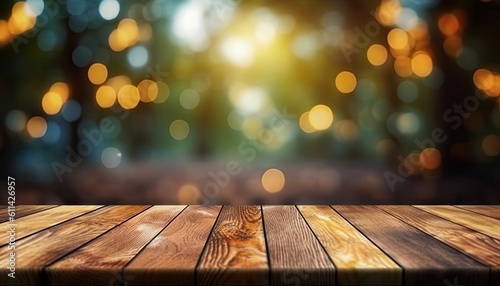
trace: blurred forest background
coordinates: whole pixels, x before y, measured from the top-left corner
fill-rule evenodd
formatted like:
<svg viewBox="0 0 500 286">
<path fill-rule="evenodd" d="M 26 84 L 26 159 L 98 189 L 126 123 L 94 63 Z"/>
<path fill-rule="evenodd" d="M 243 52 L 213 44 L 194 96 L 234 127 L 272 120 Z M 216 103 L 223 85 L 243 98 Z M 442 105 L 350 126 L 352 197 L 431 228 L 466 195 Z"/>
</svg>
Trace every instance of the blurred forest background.
<svg viewBox="0 0 500 286">
<path fill-rule="evenodd" d="M 12 175 L 17 181 L 17 204 L 145 203 L 168 204 L 187 203 L 265 204 L 408 203 L 500 204 L 500 0 L 257 1 L 219 0 L 154 0 L 150 1 L 114 0 L 40 0 L 0 1 L 0 141 L 2 182 Z"/>
</svg>

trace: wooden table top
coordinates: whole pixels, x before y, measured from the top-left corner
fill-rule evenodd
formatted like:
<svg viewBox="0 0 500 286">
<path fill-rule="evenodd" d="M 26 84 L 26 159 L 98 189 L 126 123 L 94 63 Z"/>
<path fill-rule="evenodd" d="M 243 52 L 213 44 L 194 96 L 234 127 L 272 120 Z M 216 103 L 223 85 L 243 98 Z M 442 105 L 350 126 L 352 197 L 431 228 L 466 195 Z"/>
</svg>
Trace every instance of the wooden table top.
<svg viewBox="0 0 500 286">
<path fill-rule="evenodd" d="M 74 206 L 24 205 L 16 207 L 15 225 L 15 250 L 9 247 L 10 232 L 0 231 L 1 285 L 173 285 L 177 284 L 222 285 L 246 284 L 251 285 L 333 285 L 387 284 L 396 285 L 500 285 L 500 206 L 357 206 L 345 205 L 323 206 L 302 205 L 258 206 L 173 206 L 153 205 Z M 11 229 L 7 208 L 3 205 L 0 209 L 0 225 L 2 230 Z M 15 279 L 8 277 L 8 259 L 11 251 L 15 252 Z"/>
</svg>

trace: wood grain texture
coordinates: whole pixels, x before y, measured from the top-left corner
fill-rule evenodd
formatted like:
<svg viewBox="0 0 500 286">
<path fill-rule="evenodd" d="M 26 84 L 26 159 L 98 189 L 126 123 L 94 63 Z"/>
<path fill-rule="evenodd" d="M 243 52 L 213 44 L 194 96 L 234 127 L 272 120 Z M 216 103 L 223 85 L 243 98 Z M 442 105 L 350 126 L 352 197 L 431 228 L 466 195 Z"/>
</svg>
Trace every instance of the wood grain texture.
<svg viewBox="0 0 500 286">
<path fill-rule="evenodd" d="M 278 285 L 298 283 L 301 285 L 332 285 L 335 281 L 335 268 L 333 264 L 319 242 L 310 229 L 300 214 L 295 206 L 263 206 L 263 219 L 265 227 L 266 239 L 268 250 L 271 269 L 271 285 Z"/>
<path fill-rule="evenodd" d="M 486 265 L 491 266 L 500 266 L 500 241 L 483 234 L 429 213 L 411 206 L 377 206 L 381 209 L 404 222 L 467 254 Z"/>
<path fill-rule="evenodd" d="M 222 206 L 189 206 L 166 228 L 139 253 L 125 269 L 125 277 L 135 277 L 126 284 L 128 285 L 193 285 L 195 282 L 195 269 L 199 259 Z"/>
<path fill-rule="evenodd" d="M 424 211 L 410 206 L 377 206 L 381 209 L 410 225 L 424 232 L 462 252 L 465 253 L 493 269 L 490 275 L 490 280 L 496 281 L 500 281 L 500 276 L 498 270 L 500 267 L 500 241 L 483 234 Z"/>
<path fill-rule="evenodd" d="M 169 224 L 174 217 L 186 207 L 184 206 L 153 206 L 101 236 L 58 261 L 49 267 L 45 268 L 47 280 L 50 285 L 87 285 L 92 284 L 107 285 L 121 282 L 120 277 L 127 279 L 121 275 L 123 267 L 148 243 Z"/>
<path fill-rule="evenodd" d="M 402 271 L 397 264 L 344 219 L 328 206 L 298 206 L 298 208 L 324 247 L 336 266 L 337 272 L 337 283 L 340 285 L 379 285 L 383 284 L 400 285 L 402 282 Z"/>
<path fill-rule="evenodd" d="M 457 285 L 500 285 L 500 240 L 494 237 L 500 230 L 494 217 L 500 206 L 263 206 L 188 206 L 135 206 L 60 206 L 43 209 L 49 206 L 18 207 L 25 215 L 16 219 L 18 236 L 16 242 L 16 279 L 7 278 L 7 259 L 11 252 L 6 245 L 0 247 L 0 258 L 5 262 L 0 271 L 0 285 L 124 285 L 235 284 L 264 285 L 270 283 L 276 285 L 360 284 Z"/>
<path fill-rule="evenodd" d="M 452 282 L 456 279 L 460 284 L 471 285 L 487 285 L 489 281 L 489 269 L 458 251 L 405 223 L 374 206 L 333 206 L 337 211 L 396 261 L 405 269 L 405 284 L 412 285 L 435 285 L 440 284 L 447 280 Z"/>
<path fill-rule="evenodd" d="M 499 219 L 500 219 L 500 205 L 455 205 L 455 207 L 468 210 L 477 213 L 494 218 Z"/>
<path fill-rule="evenodd" d="M 496 219 L 486 216 L 474 213 L 464 209 L 458 208 L 451 206 L 415 206 L 415 207 L 444 218 L 467 227 L 490 236 L 497 239 L 500 239 L 500 220 Z"/>
<path fill-rule="evenodd" d="M 74 218 L 102 207 L 102 206 L 89 205 L 87 206 L 60 206 L 22 217 L 16 220 L 17 227 L 16 230 L 16 239 L 20 239 L 24 237 L 47 228 Z M 8 241 L 10 235 L 6 232 L 0 232 L 0 246 L 4 246 Z M 10 229 L 9 222 L 0 223 L 0 229 Z"/>
<path fill-rule="evenodd" d="M 21 246 L 16 249 L 17 264 L 16 264 L 18 277 L 15 280 L 7 277 L 8 270 L 4 268 L 0 268 L 0 286 L 9 282 L 16 282 L 9 285 L 43 285 L 42 272 L 43 267 L 50 264 L 95 238 L 124 221 L 144 210 L 149 206 L 108 206 L 52 227 L 20 240 L 16 243 Z M 6 245 L 0 249 L 0 257 L 7 257 L 10 251 Z"/>
<path fill-rule="evenodd" d="M 39 212 L 45 210 L 56 207 L 58 205 L 20 205 L 15 207 L 15 217 L 13 218 L 17 219 L 21 217 Z M 8 211 L 7 206 L 4 210 L 0 210 L 0 223 L 8 221 L 10 217 L 8 214 Z"/>
<path fill-rule="evenodd" d="M 197 274 L 197 282 L 202 285 L 265 285 L 269 283 L 268 274 L 269 272 L 260 206 L 224 206 L 221 212 L 201 258 L 199 265 L 196 270 Z"/>
</svg>

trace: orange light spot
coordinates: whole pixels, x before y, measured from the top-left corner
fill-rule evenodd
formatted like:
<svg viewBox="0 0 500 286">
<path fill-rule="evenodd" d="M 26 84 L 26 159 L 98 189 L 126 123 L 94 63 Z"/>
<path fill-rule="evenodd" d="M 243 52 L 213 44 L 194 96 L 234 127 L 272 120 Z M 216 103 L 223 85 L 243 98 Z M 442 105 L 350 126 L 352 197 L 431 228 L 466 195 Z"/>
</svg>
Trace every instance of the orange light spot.
<svg viewBox="0 0 500 286">
<path fill-rule="evenodd" d="M 439 167 L 441 163 L 441 154 L 438 149 L 432 148 L 425 148 L 420 155 L 420 162 L 422 166 L 426 169 L 431 170 L 435 169 Z"/>
<path fill-rule="evenodd" d="M 394 69 L 397 75 L 401 77 L 408 77 L 412 75 L 413 74 L 411 64 L 411 60 L 409 57 L 403 56 L 401 57 L 397 57 L 395 61 L 394 62 Z"/>
<path fill-rule="evenodd" d="M 98 85 L 104 83 L 106 80 L 108 75 L 108 71 L 106 66 L 100 63 L 94 63 L 89 67 L 88 72 L 88 77 L 91 83 Z"/>
<path fill-rule="evenodd" d="M 460 24 L 457 17 L 453 14 L 449 13 L 451 14 L 446 14 L 441 16 L 438 21 L 438 26 L 440 30 L 444 35 L 449 36 L 453 35 L 457 33 L 460 27 Z"/>
<path fill-rule="evenodd" d="M 335 80 L 335 84 L 338 90 L 343 93 L 345 94 L 350 93 L 354 90 L 357 84 L 357 80 L 354 74 L 348 71 L 343 71 L 338 74 Z"/>
<path fill-rule="evenodd" d="M 261 181 L 263 186 L 265 190 L 271 193 L 275 193 L 281 191 L 283 188 L 285 184 L 285 178 L 284 173 L 277 169 L 268 169 L 263 175 Z"/>
<path fill-rule="evenodd" d="M 102 108 L 108 108 L 112 106 L 113 106 L 116 101 L 117 96 L 115 91 L 112 87 L 108 86 L 100 86 L 96 93 L 96 101 L 98 105 Z"/>
<path fill-rule="evenodd" d="M 456 56 L 458 51 L 462 48 L 462 41 L 460 37 L 456 36 L 451 36 L 446 38 L 443 44 L 443 47 L 447 55 L 452 56 Z"/>
<path fill-rule="evenodd" d="M 367 58 L 370 63 L 375 66 L 379 66 L 384 64 L 386 62 L 387 58 L 387 49 L 383 46 L 379 44 L 373 44 L 367 51 Z"/>
<path fill-rule="evenodd" d="M 397 29 L 392 29 L 389 33 L 387 37 L 388 42 L 392 49 L 403 49 L 408 45 L 409 41 L 408 35 L 405 31 L 395 28 Z"/>
<path fill-rule="evenodd" d="M 47 124 L 45 119 L 41 117 L 37 116 L 33 116 L 35 117 L 30 118 L 27 124 L 26 128 L 29 134 L 32 138 L 39 138 L 45 135 L 47 128 Z"/>
<path fill-rule="evenodd" d="M 425 77 L 429 75 L 432 71 L 433 67 L 433 63 L 431 57 L 427 54 L 423 53 L 419 53 L 415 55 L 414 55 L 412 59 L 411 60 L 411 68 L 414 74 L 420 77 Z"/>
<path fill-rule="evenodd" d="M 473 80 L 476 87 L 480 89 L 485 90 L 492 88 L 495 82 L 495 78 L 493 74 L 488 70 L 484 69 L 478 69 L 474 74 L 473 76 Z"/>
</svg>

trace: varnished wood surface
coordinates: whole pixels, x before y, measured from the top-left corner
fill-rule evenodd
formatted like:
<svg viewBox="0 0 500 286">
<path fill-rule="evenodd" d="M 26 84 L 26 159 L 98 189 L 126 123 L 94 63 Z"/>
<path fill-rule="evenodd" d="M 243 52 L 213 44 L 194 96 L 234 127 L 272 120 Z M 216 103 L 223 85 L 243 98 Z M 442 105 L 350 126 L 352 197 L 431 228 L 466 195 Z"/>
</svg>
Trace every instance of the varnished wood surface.
<svg viewBox="0 0 500 286">
<path fill-rule="evenodd" d="M 374 206 L 335 206 L 334 208 L 387 253 L 394 260 L 405 269 L 404 279 L 407 285 L 427 285 L 447 279 L 451 279 L 455 277 L 469 285 L 474 284 L 487 284 L 489 277 L 489 269 L 469 257 L 420 231 Z M 461 271 L 468 268 L 468 272 Z"/>
<path fill-rule="evenodd" d="M 257 206 L 172 206 L 124 205 L 120 206 L 16 206 L 16 249 L 10 249 L 8 231 L 0 233 L 0 258 L 4 263 L 0 269 L 0 285 L 276 285 L 500 285 L 500 206 Z M 8 277 L 7 259 L 13 250 L 16 256 L 16 279 Z M 0 223 L 4 230 L 9 230 L 9 220 Z M 0 218 L 6 217 L 7 208 L 0 208 Z"/>
<path fill-rule="evenodd" d="M 222 206 L 189 206 L 165 229 L 142 250 L 125 269 L 125 276 L 134 277 L 134 279 L 129 281 L 128 285 L 159 285 L 167 281 L 176 284 L 192 285 L 195 281 L 194 272 L 200 256 L 206 243 Z"/>
<path fill-rule="evenodd" d="M 263 206 L 263 212 L 267 244 L 268 248 L 270 266 L 273 270 L 271 274 L 271 282 L 274 284 L 284 284 L 292 282 L 294 280 L 300 281 L 300 285 L 312 285 L 325 284 L 329 281 L 334 281 L 335 273 L 335 266 L 324 249 L 321 244 L 310 230 L 307 224 L 295 206 Z"/>
<path fill-rule="evenodd" d="M 59 206 L 57 207 L 48 209 L 43 211 L 18 218 L 15 220 L 15 224 L 18 226 L 16 230 L 16 239 L 19 239 L 48 227 L 53 226 L 102 207 L 103 206 L 81 206 L 77 207 L 73 206 Z M 0 247 L 7 243 L 9 234 L 3 231 L 0 234 Z M 0 229 L 8 229 L 11 222 L 9 221 L 0 224 Z"/>
<path fill-rule="evenodd" d="M 376 245 L 374 244 L 346 220 L 328 206 L 298 206 L 300 210 L 316 235 L 332 259 L 337 268 L 337 282 L 340 284 L 365 284 L 369 285 L 378 284 L 400 284 L 401 281 L 402 271 L 399 266 Z"/>
<path fill-rule="evenodd" d="M 15 217 L 14 215 L 13 217 L 14 219 L 18 219 L 18 218 L 38 212 L 55 207 L 57 206 L 55 205 L 21 205 L 21 206 L 9 209 L 9 211 L 14 210 Z M 0 223 L 8 221 L 10 217 L 9 213 L 6 208 L 5 210 L 0 210 Z"/>
<path fill-rule="evenodd" d="M 197 270 L 197 279 L 200 285 L 218 285 L 222 284 L 239 285 L 247 285 L 266 284 L 269 272 L 265 241 L 260 206 L 224 206 L 208 241 L 205 249 L 201 257 L 200 264 Z"/>
<path fill-rule="evenodd" d="M 500 219 L 500 205 L 493 206 L 477 205 L 465 205 L 461 206 L 454 206 L 456 207 L 464 209 L 481 214 L 495 218 Z"/>
</svg>

